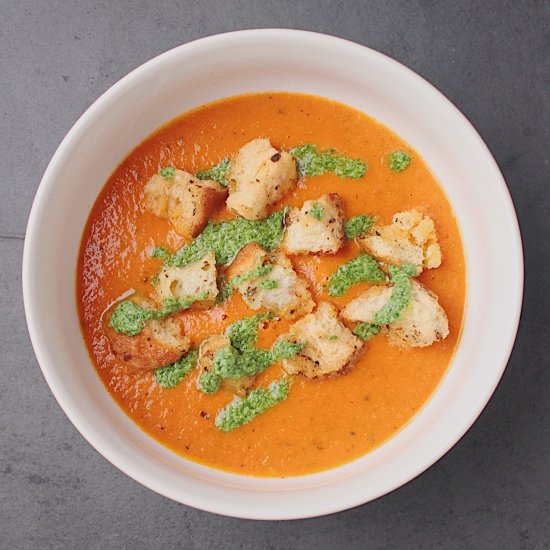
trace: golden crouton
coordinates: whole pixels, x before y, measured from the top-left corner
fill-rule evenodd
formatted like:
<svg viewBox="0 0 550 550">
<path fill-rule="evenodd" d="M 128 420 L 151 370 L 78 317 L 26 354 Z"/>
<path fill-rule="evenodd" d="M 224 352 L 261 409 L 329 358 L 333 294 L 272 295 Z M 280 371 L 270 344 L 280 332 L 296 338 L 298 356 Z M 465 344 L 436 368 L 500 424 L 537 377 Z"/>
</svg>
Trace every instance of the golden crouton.
<svg viewBox="0 0 550 550">
<path fill-rule="evenodd" d="M 392 344 L 407 347 L 425 347 L 446 338 L 449 333 L 448 321 L 445 312 L 439 303 L 436 295 L 416 280 L 412 280 L 412 290 L 409 304 L 396 321 L 387 327 L 387 338 Z M 393 288 L 376 286 L 369 289 L 347 304 L 342 313 L 343 318 L 351 322 L 360 322 L 373 323 L 377 312 L 385 305 L 390 298 Z"/>
<path fill-rule="evenodd" d="M 429 269 L 439 267 L 442 259 L 433 220 L 429 216 L 424 216 L 415 210 L 395 214 L 392 219 L 392 224 L 385 226 L 375 226 L 367 236 L 357 239 L 361 246 L 379 260 L 387 264 L 399 266 L 409 263 L 417 267 L 419 274 L 423 268 Z"/>
<path fill-rule="evenodd" d="M 282 250 L 287 254 L 327 253 L 334 254 L 340 249 L 344 242 L 344 215 L 343 202 L 337 192 L 323 195 L 315 200 L 306 201 L 300 210 L 293 207 L 287 215 L 286 224 L 286 229 L 282 244 Z"/>
<path fill-rule="evenodd" d="M 149 210 L 158 217 L 167 218 L 168 216 L 169 191 L 170 187 L 168 181 L 163 177 L 156 173 L 147 183 L 144 189 L 145 194 L 143 204 L 144 208 Z"/>
<path fill-rule="evenodd" d="M 131 371 L 151 370 L 168 365 L 176 361 L 189 350 L 191 342 L 189 337 L 182 334 L 183 323 L 178 319 L 169 317 L 164 319 L 147 321 L 142 331 L 138 335 L 130 336 L 117 332 L 109 326 L 109 316 L 105 316 L 104 329 L 110 342 L 113 353 L 125 363 Z"/>
<path fill-rule="evenodd" d="M 198 362 L 201 373 L 211 371 L 215 355 L 218 350 L 230 346 L 230 341 L 228 337 L 224 335 L 213 335 L 202 343 L 199 348 L 199 355 Z M 253 376 L 234 379 L 222 379 L 221 388 L 229 391 L 240 397 L 245 397 L 249 389 L 253 386 L 255 377 Z"/>
<path fill-rule="evenodd" d="M 200 233 L 207 223 L 214 210 L 221 206 L 227 197 L 228 191 L 214 180 L 200 180 L 191 174 L 185 172 L 177 171 L 173 184 L 170 188 L 170 193 L 168 209 L 168 219 L 178 234 L 189 239 L 194 237 Z"/>
<path fill-rule="evenodd" d="M 357 322 L 374 323 L 376 314 L 383 308 L 390 298 L 392 294 L 392 287 L 380 285 L 370 287 L 370 288 L 346 304 L 342 311 L 342 316 L 346 321 Z"/>
<path fill-rule="evenodd" d="M 226 278 L 229 282 L 237 277 L 241 277 L 262 265 L 267 264 L 268 252 L 262 248 L 259 244 L 252 242 L 243 247 L 239 252 L 225 273 Z"/>
<path fill-rule="evenodd" d="M 217 351 L 231 345 L 229 338 L 225 335 L 212 335 L 202 342 L 199 348 L 198 364 L 201 372 L 211 372 L 214 358 Z"/>
<path fill-rule="evenodd" d="M 300 317 L 312 311 L 315 304 L 308 288 L 307 283 L 296 274 L 289 259 L 279 252 L 270 254 L 255 243 L 251 243 L 241 250 L 227 272 L 227 278 L 242 295 L 243 299 L 251 309 L 257 310 L 262 307 L 279 316 L 286 318 Z"/>
<path fill-rule="evenodd" d="M 218 294 L 216 265 L 214 252 L 210 251 L 198 261 L 189 264 L 181 268 L 172 266 L 163 266 L 158 274 L 158 281 L 155 292 L 155 299 L 158 304 L 162 305 L 164 300 L 174 298 L 192 298 L 204 295 L 206 296 L 203 300 L 194 303 L 194 307 L 211 307 L 215 302 Z"/>
<path fill-rule="evenodd" d="M 268 139 L 255 139 L 244 145 L 232 159 L 228 175 L 229 189 L 229 197 L 227 201 L 227 207 L 239 215 L 250 220 L 256 220 L 264 218 L 268 215 L 268 208 L 279 200 L 292 189 L 297 179 L 297 168 L 294 158 L 287 152 L 280 152 L 272 146 Z"/>
<path fill-rule="evenodd" d="M 222 205 L 229 192 L 214 180 L 201 180 L 187 172 L 175 169 L 173 177 L 166 178 L 157 174 L 151 178 L 145 187 L 144 207 L 150 210 L 156 215 L 168 219 L 177 233 L 188 239 L 195 237 L 204 228 L 215 209 Z"/>
<path fill-rule="evenodd" d="M 327 302 L 320 302 L 316 311 L 307 315 L 295 323 L 286 335 L 281 336 L 281 339 L 294 343 L 305 343 L 305 347 L 292 358 L 283 360 L 283 366 L 289 374 L 301 373 L 308 378 L 312 379 L 331 376 L 345 372 L 353 366 L 361 354 L 363 347 L 363 342 L 350 331 L 338 318 L 338 310 L 334 305 Z"/>
</svg>

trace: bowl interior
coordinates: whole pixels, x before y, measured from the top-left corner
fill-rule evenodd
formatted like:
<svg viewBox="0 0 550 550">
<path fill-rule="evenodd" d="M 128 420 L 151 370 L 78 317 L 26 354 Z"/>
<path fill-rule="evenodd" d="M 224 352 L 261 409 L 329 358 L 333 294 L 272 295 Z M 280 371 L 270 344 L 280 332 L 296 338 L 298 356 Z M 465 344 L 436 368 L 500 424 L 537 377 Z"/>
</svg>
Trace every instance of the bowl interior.
<svg viewBox="0 0 550 550">
<path fill-rule="evenodd" d="M 116 84 L 81 117 L 60 146 L 43 177 L 29 221 L 23 267 L 25 307 L 33 345 L 47 381 L 69 418 L 94 447 L 124 472 L 150 488 L 173 499 L 202 509 L 239 517 L 275 519 L 313 516 L 348 508 L 380 496 L 418 475 L 447 451 L 473 423 L 491 395 L 505 367 L 517 329 L 522 293 L 522 253 L 516 217 L 504 181 L 488 150 L 466 119 L 436 90 L 411 71 L 377 52 L 336 38 L 296 31 L 265 30 L 230 33 L 183 45 L 147 63 Z M 462 340 L 451 367 L 430 400 L 406 427 L 379 449 L 345 466 L 318 474 L 281 480 L 244 477 L 209 469 L 177 456 L 146 435 L 122 412 L 103 386 L 89 358 L 80 333 L 74 291 L 76 263 L 81 235 L 93 202 L 115 167 L 136 145 L 159 126 L 183 112 L 216 99 L 242 93 L 270 90 L 317 94 L 351 105 L 384 123 L 410 143 L 426 160 L 451 201 L 459 224 L 466 255 L 468 291 Z"/>
</svg>

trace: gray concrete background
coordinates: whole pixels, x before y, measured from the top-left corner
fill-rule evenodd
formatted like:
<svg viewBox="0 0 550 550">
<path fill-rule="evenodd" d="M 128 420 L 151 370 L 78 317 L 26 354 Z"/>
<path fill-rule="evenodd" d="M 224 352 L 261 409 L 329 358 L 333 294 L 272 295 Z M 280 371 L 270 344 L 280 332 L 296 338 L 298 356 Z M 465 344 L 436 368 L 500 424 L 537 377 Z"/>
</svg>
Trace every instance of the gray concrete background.
<svg viewBox="0 0 550 550">
<path fill-rule="evenodd" d="M 0 326 L 0 547 L 5 548 L 379 548 L 550 548 L 550 487 L 550 308 L 548 243 L 550 195 L 550 1 L 415 1 L 281 1 L 268 3 L 248 1 L 79 1 L 1 0 L 0 5 L 0 174 L 0 308 L 3 317 Z M 489 146 L 505 175 L 518 211 L 525 245 L 526 265 L 525 305 L 519 337 L 503 381 L 477 423 L 450 453 L 420 477 L 378 501 L 328 517 L 302 521 L 257 523 L 220 517 L 177 504 L 147 490 L 119 472 L 85 442 L 59 408 L 42 377 L 29 341 L 22 307 L 20 267 L 26 221 L 39 180 L 57 145 L 79 115 L 107 88 L 136 66 L 165 50 L 192 39 L 224 31 L 257 27 L 288 27 L 315 30 L 354 40 L 390 55 L 431 81 L 467 115 Z"/>
</svg>

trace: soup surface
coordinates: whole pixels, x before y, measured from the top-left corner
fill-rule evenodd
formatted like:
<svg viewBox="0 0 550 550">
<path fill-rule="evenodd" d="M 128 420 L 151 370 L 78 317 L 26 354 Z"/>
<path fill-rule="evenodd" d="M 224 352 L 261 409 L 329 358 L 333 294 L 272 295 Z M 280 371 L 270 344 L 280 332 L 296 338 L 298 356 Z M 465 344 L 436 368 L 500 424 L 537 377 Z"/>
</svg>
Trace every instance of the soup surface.
<svg viewBox="0 0 550 550">
<path fill-rule="evenodd" d="M 111 176 L 94 205 L 83 236 L 77 274 L 77 299 L 84 338 L 100 377 L 115 400 L 145 432 L 184 457 L 218 469 L 254 476 L 296 476 L 324 470 L 353 460 L 380 445 L 406 424 L 433 392 L 449 364 L 459 339 L 465 298 L 465 276 L 464 259 L 458 227 L 447 199 L 422 159 L 392 131 L 359 111 L 323 98 L 291 93 L 260 93 L 229 98 L 189 112 L 162 127 L 131 152 Z M 376 224 L 389 224 L 395 213 L 415 209 L 433 218 L 443 259 L 440 267 L 423 271 L 417 279 L 435 293 L 447 315 L 450 332 L 447 338 L 428 347 L 408 348 L 393 346 L 382 333 L 366 342 L 360 359 L 346 374 L 314 381 L 300 375 L 294 377 L 288 398 L 240 428 L 225 434 L 214 425 L 216 414 L 234 398 L 225 388 L 210 396 L 197 390 L 199 369 L 192 370 L 176 388 L 164 389 L 155 381 L 153 371 L 131 373 L 122 359 L 113 353 L 103 325 L 104 313 L 133 289 L 145 297 L 153 291 L 151 283 L 163 262 L 150 254 L 153 247 L 164 246 L 174 252 L 187 243 L 168 222 L 143 208 L 144 187 L 150 178 L 168 165 L 193 173 L 211 167 L 225 157 L 232 157 L 247 141 L 266 136 L 277 149 L 288 150 L 300 144 L 315 143 L 320 151 L 333 148 L 350 157 L 368 162 L 366 176 L 350 180 L 330 173 L 305 179 L 268 211 L 275 212 L 285 205 L 298 206 L 327 192 L 341 195 L 347 217 L 368 213 L 378 216 Z M 350 240 L 334 255 L 312 254 L 291 256 L 293 267 L 308 283 L 314 299 L 331 302 L 341 308 L 372 285 L 364 281 L 353 286 L 340 298 L 327 294 L 326 279 L 342 264 L 357 256 L 362 251 L 356 240 Z M 258 313 L 248 307 L 237 291 L 224 302 L 208 310 L 188 309 L 177 314 L 195 347 L 211 335 L 222 333 L 234 321 Z M 281 334 L 287 333 L 293 321 L 277 319 L 259 326 L 258 348 L 269 348 Z M 390 170 L 386 161 L 389 151 L 406 150 L 413 156 L 410 165 L 402 173 Z M 255 384 L 262 387 L 285 374 L 279 361 L 260 374 Z M 223 206 L 215 211 L 213 219 L 230 219 L 236 217 Z"/>
</svg>

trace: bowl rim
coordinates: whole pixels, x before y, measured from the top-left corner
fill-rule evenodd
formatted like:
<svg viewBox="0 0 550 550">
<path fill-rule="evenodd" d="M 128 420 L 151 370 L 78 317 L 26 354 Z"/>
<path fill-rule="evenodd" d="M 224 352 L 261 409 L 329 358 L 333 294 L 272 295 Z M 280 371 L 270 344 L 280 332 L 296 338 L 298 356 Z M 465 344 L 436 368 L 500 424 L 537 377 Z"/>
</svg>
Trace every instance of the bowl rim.
<svg viewBox="0 0 550 550">
<path fill-rule="evenodd" d="M 51 390 L 62 409 L 77 429 L 94 448 L 121 471 L 148 488 L 169 498 L 206 511 L 248 519 L 292 519 L 312 517 L 333 513 L 354 507 L 378 498 L 409 482 L 434 464 L 457 443 L 480 415 L 496 388 L 506 367 L 514 345 L 521 315 L 524 279 L 523 252 L 519 225 L 509 190 L 497 164 L 487 146 L 464 114 L 441 92 L 417 73 L 391 58 L 366 46 L 344 39 L 316 32 L 288 29 L 267 28 L 235 31 L 213 35 L 185 43 L 160 54 L 134 69 L 109 88 L 87 108 L 77 120 L 61 142 L 49 163 L 41 180 L 30 212 L 23 252 L 22 279 L 25 314 L 32 344 L 43 374 Z M 268 35 L 273 38 L 283 39 L 289 37 L 314 43 L 320 47 L 329 47 L 338 42 L 339 47 L 362 52 L 400 71 L 432 94 L 436 94 L 459 119 L 490 165 L 495 180 L 500 186 L 513 239 L 509 247 L 515 258 L 513 278 L 517 281 L 517 287 L 510 289 L 513 312 L 509 326 L 509 336 L 501 352 L 499 365 L 495 365 L 492 378 L 487 383 L 483 399 L 463 417 L 460 429 L 455 429 L 452 438 L 427 459 L 419 461 L 404 474 L 396 477 L 374 496 L 366 497 L 361 493 L 350 495 L 345 504 L 329 502 L 318 504 L 313 510 L 289 514 L 284 510 L 273 510 L 259 509 L 253 514 L 238 509 L 235 504 L 211 503 L 208 498 L 204 499 L 185 497 L 155 483 L 152 476 L 147 476 L 137 467 L 131 467 L 115 452 L 102 442 L 95 440 L 90 432 L 88 422 L 79 411 L 69 407 L 63 397 L 64 389 L 52 372 L 53 367 L 49 365 L 43 352 L 38 322 L 30 299 L 32 284 L 30 268 L 33 248 L 36 244 L 38 224 L 41 212 L 47 207 L 48 192 L 54 183 L 51 178 L 63 156 L 63 152 L 82 126 L 91 121 L 110 99 L 161 60 L 187 52 L 226 46 L 235 40 L 260 38 L 265 39 Z"/>
</svg>

